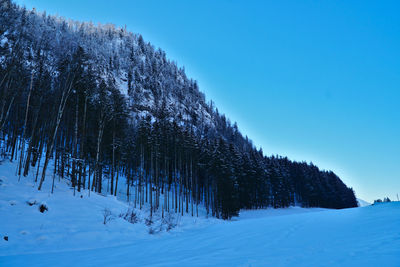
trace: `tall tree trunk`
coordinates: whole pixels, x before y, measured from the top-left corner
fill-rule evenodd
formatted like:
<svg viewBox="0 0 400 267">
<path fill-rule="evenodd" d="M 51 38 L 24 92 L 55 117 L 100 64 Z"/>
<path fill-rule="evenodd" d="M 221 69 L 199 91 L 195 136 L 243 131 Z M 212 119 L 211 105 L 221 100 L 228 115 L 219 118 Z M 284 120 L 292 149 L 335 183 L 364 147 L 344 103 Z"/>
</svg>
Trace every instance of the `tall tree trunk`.
<svg viewBox="0 0 400 267">
<path fill-rule="evenodd" d="M 0 116 L 0 132 L 2 132 L 4 126 L 7 121 L 10 111 L 16 97 L 16 93 L 14 92 L 11 97 L 10 101 L 8 104 L 7 109 L 6 106 L 6 97 L 4 94 L 4 98 Z M 5 91 L 8 91 L 11 86 L 12 82 L 12 79 L 10 78 L 7 85 L 8 90 Z M 6 110 L 3 109 L 5 109 L 6 107 Z"/>
<path fill-rule="evenodd" d="M 10 161 L 13 161 L 16 149 L 17 139 L 18 137 L 17 132 L 18 128 L 17 125 L 14 125 L 14 129 L 12 138 L 11 143 L 11 154 Z M 18 109 L 17 112 L 18 114 Z"/>
<path fill-rule="evenodd" d="M 177 178 L 177 174 L 176 157 L 176 148 L 175 148 L 174 165 L 174 178 L 175 182 L 174 185 L 175 201 L 175 213 L 179 212 L 178 211 L 178 207 L 177 205 L 178 201 L 178 197 L 177 184 L 178 186 Z"/>
<path fill-rule="evenodd" d="M 26 109 L 22 137 L 22 145 L 20 153 L 20 158 L 18 168 L 18 182 L 20 179 L 21 175 L 21 171 L 23 163 L 24 154 L 25 150 L 25 143 L 26 135 L 25 137 L 27 123 L 29 111 L 30 99 L 32 90 L 33 78 L 33 71 L 31 74 L 30 87 L 27 99 Z"/>
<path fill-rule="evenodd" d="M 25 163 L 23 175 L 26 177 L 28 174 L 31 163 L 31 159 L 33 150 L 34 143 L 35 143 L 34 139 L 38 139 L 36 137 L 37 134 L 36 133 L 37 124 L 39 116 L 39 111 L 37 111 L 35 115 L 31 133 L 31 137 L 29 141 L 27 155 L 25 161 Z"/>
<path fill-rule="evenodd" d="M 192 162 L 192 158 L 191 156 L 190 167 L 190 176 L 191 182 L 190 180 L 191 186 L 191 191 L 190 195 L 191 201 L 191 214 L 192 218 L 194 216 L 193 203 L 193 198 L 194 190 L 193 179 Z"/>
<path fill-rule="evenodd" d="M 100 148 L 103 134 L 105 125 L 105 118 L 102 116 L 104 116 L 102 113 L 101 117 L 97 139 L 96 153 L 95 168 L 95 177 L 93 180 L 93 184 L 96 183 L 98 190 L 95 191 L 99 192 L 100 191 L 101 193 L 101 188 L 98 188 L 99 184 L 101 185 L 101 181 L 98 180 L 101 179 L 99 171 Z M 93 188 L 94 184 L 93 186 L 92 184 L 92 190 Z"/>
<path fill-rule="evenodd" d="M 152 193 L 152 179 L 154 174 L 153 169 L 153 152 L 151 148 L 151 158 L 150 175 L 151 173 L 150 177 L 150 181 L 149 184 L 150 188 L 149 191 L 150 207 L 150 217 L 152 217 L 153 211 Z"/>
<path fill-rule="evenodd" d="M 0 120 L 0 132 L 2 132 L 9 115 L 11 108 L 15 99 L 15 95 L 13 95 L 11 99 L 6 112 L 4 116 L 2 113 L 2 118 Z"/>
<path fill-rule="evenodd" d="M 128 172 L 127 179 L 127 202 L 129 202 L 129 194 L 130 180 L 130 172 Z"/>
<path fill-rule="evenodd" d="M 110 191 L 111 195 L 113 195 L 114 181 L 114 174 L 115 156 L 115 118 L 113 121 L 113 132 L 112 149 L 112 158 L 111 175 L 111 186 Z"/>
<path fill-rule="evenodd" d="M 79 115 L 78 117 L 79 111 L 79 96 L 77 91 L 76 94 L 75 113 L 74 136 L 73 147 L 72 173 L 72 186 L 74 187 L 74 191 L 77 181 L 77 164 L 79 159 L 78 158 L 78 145 L 77 147 L 78 139 L 78 123 Z"/>
<path fill-rule="evenodd" d="M 72 91 L 73 81 L 75 79 L 72 79 L 68 86 L 64 91 L 63 89 L 61 100 L 59 105 L 58 110 L 55 127 L 54 127 L 52 135 L 50 137 L 49 144 L 48 142 L 47 148 L 44 166 L 43 165 L 42 173 L 39 185 L 38 190 L 41 190 L 43 183 L 45 179 L 46 172 L 48 165 L 53 149 L 55 140 L 60 123 L 64 112 L 65 106 L 66 104 L 71 91 Z"/>
<path fill-rule="evenodd" d="M 119 168 L 119 164 L 117 162 L 116 175 L 117 173 L 116 177 L 116 181 L 115 185 L 114 196 L 117 196 L 118 182 L 119 177 L 119 173 L 118 168 Z"/>
<path fill-rule="evenodd" d="M 42 156 L 42 153 L 44 145 L 44 130 L 43 130 L 41 135 L 41 139 L 37 155 L 37 161 L 38 161 L 37 165 L 37 169 L 35 177 L 35 183 L 37 182 L 39 173 L 40 164 Z"/>
<path fill-rule="evenodd" d="M 87 101 L 88 99 L 87 94 L 85 91 L 85 96 L 84 109 L 82 127 L 82 134 L 80 148 L 80 159 L 83 160 L 84 160 L 84 149 L 86 140 L 86 123 L 87 105 Z M 86 163 L 87 162 L 83 161 L 81 165 L 80 166 L 79 176 L 78 187 L 78 192 L 80 192 L 81 185 L 82 179 L 82 174 L 83 176 L 83 188 L 85 189 L 86 169 Z M 82 165 L 83 167 L 83 172 L 82 169 Z"/>
</svg>

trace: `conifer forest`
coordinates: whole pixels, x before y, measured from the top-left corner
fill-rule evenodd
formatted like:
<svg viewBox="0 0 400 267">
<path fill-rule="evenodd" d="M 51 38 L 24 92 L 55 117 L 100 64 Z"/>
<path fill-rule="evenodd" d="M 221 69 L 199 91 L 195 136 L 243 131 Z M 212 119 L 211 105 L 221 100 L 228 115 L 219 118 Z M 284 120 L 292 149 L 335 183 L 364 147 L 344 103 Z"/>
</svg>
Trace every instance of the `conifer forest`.
<svg viewBox="0 0 400 267">
<path fill-rule="evenodd" d="M 0 158 L 8 155 L 17 165 L 16 173 L 20 180 L 32 174 L 37 182 L 37 189 L 42 190 L 43 183 L 54 184 L 55 178 L 68 180 L 75 193 L 84 190 L 123 197 L 137 207 L 149 205 L 151 212 L 158 210 L 198 216 L 199 206 L 205 207 L 210 216 L 227 219 L 237 215 L 240 209 L 281 208 L 295 205 L 338 209 L 358 206 L 353 189 L 347 187 L 334 172 L 320 169 L 311 163 L 292 161 L 286 157 L 267 154 L 272 152 L 259 150 L 247 136 L 241 133 L 236 123 L 232 123 L 200 90 L 197 81 L 186 76 L 184 68 L 169 59 L 164 51 L 145 41 L 142 36 L 110 24 L 103 25 L 74 21 L 25 9 L 8 0 L 0 0 Z"/>
</svg>

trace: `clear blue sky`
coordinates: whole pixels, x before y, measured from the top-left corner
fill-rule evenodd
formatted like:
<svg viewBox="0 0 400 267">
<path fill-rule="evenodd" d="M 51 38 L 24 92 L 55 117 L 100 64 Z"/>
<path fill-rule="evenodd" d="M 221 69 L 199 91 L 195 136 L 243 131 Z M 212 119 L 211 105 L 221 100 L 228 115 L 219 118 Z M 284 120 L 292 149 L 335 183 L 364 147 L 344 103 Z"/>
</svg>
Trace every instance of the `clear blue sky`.
<svg viewBox="0 0 400 267">
<path fill-rule="evenodd" d="M 400 188 L 400 1 L 241 1 L 237 0 L 205 1 L 179 0 L 175 1 L 83 0 L 58 1 L 48 0 L 17 0 L 28 7 L 78 20 L 106 23 L 111 22 L 119 26 L 127 25 L 128 30 L 142 34 L 144 39 L 165 50 L 168 56 L 186 69 L 188 76 L 198 80 L 201 90 L 233 121 L 237 121 L 242 133 L 249 136 L 257 146 L 261 146 L 267 155 L 276 154 L 285 155 L 295 160 L 312 162 L 324 169 L 330 169 L 337 173 L 347 185 L 355 189 L 357 196 L 368 201 L 386 196 L 395 199 Z"/>
</svg>

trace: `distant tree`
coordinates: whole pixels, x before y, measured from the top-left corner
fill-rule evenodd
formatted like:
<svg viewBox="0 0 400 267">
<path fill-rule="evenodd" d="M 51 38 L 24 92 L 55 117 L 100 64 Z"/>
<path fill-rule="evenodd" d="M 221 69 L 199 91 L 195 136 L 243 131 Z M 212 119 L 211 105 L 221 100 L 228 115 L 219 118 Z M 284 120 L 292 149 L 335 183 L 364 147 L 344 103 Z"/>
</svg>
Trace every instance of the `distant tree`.
<svg viewBox="0 0 400 267">
<path fill-rule="evenodd" d="M 385 197 L 387 198 L 384 198 L 383 202 L 390 202 L 392 201 L 388 198 L 390 197 Z"/>
</svg>

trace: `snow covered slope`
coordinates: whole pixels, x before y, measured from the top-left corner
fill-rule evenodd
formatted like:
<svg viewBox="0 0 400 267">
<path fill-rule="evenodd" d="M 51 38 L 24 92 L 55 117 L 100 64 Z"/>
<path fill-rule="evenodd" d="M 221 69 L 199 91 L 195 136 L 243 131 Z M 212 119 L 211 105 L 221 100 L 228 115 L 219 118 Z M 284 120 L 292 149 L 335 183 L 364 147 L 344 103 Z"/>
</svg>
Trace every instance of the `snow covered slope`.
<svg viewBox="0 0 400 267">
<path fill-rule="evenodd" d="M 0 219 L 0 256 L 19 254 L 53 252 L 63 250 L 91 249 L 131 243 L 132 241 L 139 242 L 144 239 L 153 240 L 155 235 L 170 234 L 178 230 L 183 231 L 193 227 L 201 227 L 208 224 L 214 224 L 222 221 L 215 218 L 206 218 L 204 208 L 199 208 L 200 218 L 190 216 L 185 213 L 181 216 L 174 213 L 166 214 L 167 219 L 162 220 L 160 211 L 154 212 L 152 225 L 147 225 L 145 220 L 149 218 L 149 207 L 145 206 L 142 210 L 136 209 L 128 204 L 125 200 L 120 200 L 113 196 L 106 196 L 85 190 L 74 195 L 73 191 L 68 184 L 69 180 L 55 180 L 54 194 L 51 194 L 51 174 L 46 178 L 48 182 L 42 190 L 38 191 L 33 175 L 26 177 L 22 176 L 20 182 L 15 174 L 17 163 L 10 163 L 6 160 L 0 164 Z M 137 223 L 131 223 L 122 218 L 129 211 L 135 211 Z M 111 213 L 104 225 L 104 214 L 106 210 Z M 41 213 L 39 208 L 43 204 L 49 209 Z M 168 226 L 174 229 L 167 231 Z M 8 241 L 4 241 L 4 237 L 8 237 Z M 153 231 L 154 235 L 148 234 Z"/>
<path fill-rule="evenodd" d="M 21 178 L 21 182 L 14 176 L 15 164 L 4 163 L 0 168 L 0 266 L 42 266 L 216 266 L 400 266 L 400 203 L 395 202 L 374 206 L 341 210 L 310 209 L 294 208 L 279 210 L 242 211 L 240 217 L 228 222 L 210 218 L 185 216 L 179 219 L 177 227 L 169 232 L 164 230 L 152 235 L 149 234 L 149 227 L 144 224 L 145 211 L 138 216 L 142 221 L 134 225 L 116 216 L 104 226 L 102 211 L 107 207 L 116 215 L 127 210 L 128 205 L 112 197 L 106 197 L 92 193 L 90 197 L 84 192 L 75 196 L 65 183 L 56 181 L 56 194 L 50 194 L 50 186 L 39 193 L 33 185 L 33 177 Z M 41 203 L 45 203 L 49 210 L 41 214 L 39 207 Z M 27 202 L 38 202 L 30 206 Z M 8 242 L 2 238 L 7 235 Z"/>
<path fill-rule="evenodd" d="M 364 200 L 357 198 L 358 205 L 359 207 L 363 207 L 371 205 L 372 204 Z"/>
</svg>

